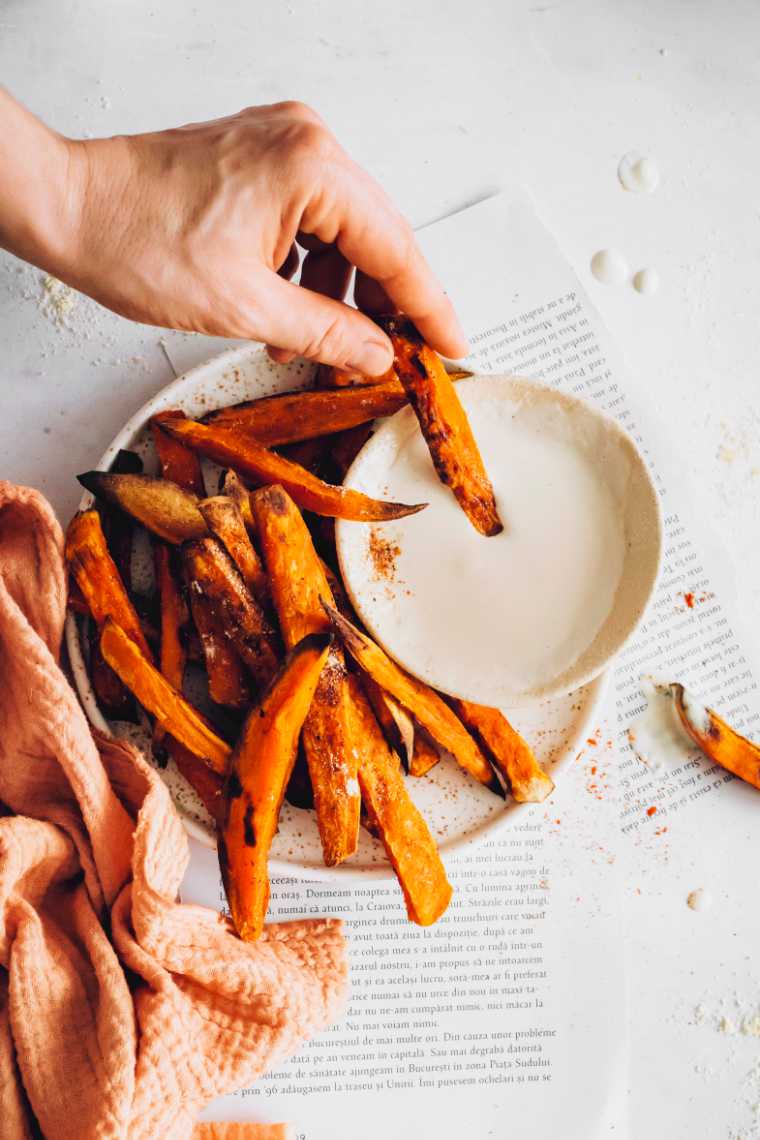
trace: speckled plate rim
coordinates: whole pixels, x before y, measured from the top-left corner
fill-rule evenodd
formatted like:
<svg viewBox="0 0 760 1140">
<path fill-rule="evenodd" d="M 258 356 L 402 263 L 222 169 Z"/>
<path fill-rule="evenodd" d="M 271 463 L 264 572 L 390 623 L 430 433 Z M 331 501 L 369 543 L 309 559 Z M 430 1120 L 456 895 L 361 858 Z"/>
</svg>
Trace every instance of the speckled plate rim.
<svg viewBox="0 0 760 1140">
<path fill-rule="evenodd" d="M 195 383 L 208 371 L 215 378 L 257 355 L 263 355 L 263 350 L 255 346 L 243 345 L 223 352 L 185 372 L 158 391 L 134 413 L 110 443 L 95 466 L 99 469 L 108 469 L 119 450 L 130 447 L 136 435 L 143 430 L 150 417 L 184 395 L 187 387 Z M 272 856 L 269 863 L 271 873 L 290 878 L 317 882 L 355 879 L 388 881 L 393 879 L 394 873 L 389 863 L 358 867 L 348 862 L 335 867 L 302 866 Z M 94 696 L 82 648 L 79 629 L 75 615 L 68 613 L 65 626 L 66 644 L 74 682 L 82 705 L 91 724 L 106 736 L 114 735 Z M 585 686 L 585 709 L 579 718 L 574 733 L 567 739 L 564 750 L 551 766 L 552 775 L 562 770 L 581 746 L 597 714 L 604 696 L 607 674 L 601 674 Z M 440 846 L 442 859 L 447 864 L 458 854 L 509 825 L 526 810 L 542 805 L 512 804 L 503 812 L 488 817 L 462 837 Z M 206 848 L 214 849 L 216 845 L 210 831 L 187 813 L 173 800 L 175 807 L 189 836 Z M 88 509 L 94 497 L 85 491 L 78 505 L 78 510 Z"/>
</svg>

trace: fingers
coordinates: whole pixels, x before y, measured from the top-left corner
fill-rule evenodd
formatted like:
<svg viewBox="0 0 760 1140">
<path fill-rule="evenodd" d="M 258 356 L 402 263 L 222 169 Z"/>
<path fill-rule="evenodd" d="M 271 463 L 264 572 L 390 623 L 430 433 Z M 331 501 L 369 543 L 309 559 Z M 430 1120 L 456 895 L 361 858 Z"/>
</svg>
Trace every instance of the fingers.
<svg viewBox="0 0 760 1140">
<path fill-rule="evenodd" d="M 344 169 L 345 181 L 337 196 L 340 213 L 337 245 L 345 258 L 377 283 L 391 301 L 392 307 L 408 314 L 430 345 L 444 355 L 456 358 L 465 355 L 470 350 L 452 305 L 425 260 L 410 227 L 376 184 L 351 162 Z"/>
<path fill-rule="evenodd" d="M 366 316 L 335 299 L 285 281 L 275 273 L 268 271 L 257 292 L 257 304 L 252 318 L 250 335 L 277 347 L 269 350 L 272 358 L 280 362 L 286 362 L 285 354 L 300 354 L 312 360 L 374 376 L 382 374 L 390 368 L 394 357 L 390 342 L 383 332 Z"/>
</svg>

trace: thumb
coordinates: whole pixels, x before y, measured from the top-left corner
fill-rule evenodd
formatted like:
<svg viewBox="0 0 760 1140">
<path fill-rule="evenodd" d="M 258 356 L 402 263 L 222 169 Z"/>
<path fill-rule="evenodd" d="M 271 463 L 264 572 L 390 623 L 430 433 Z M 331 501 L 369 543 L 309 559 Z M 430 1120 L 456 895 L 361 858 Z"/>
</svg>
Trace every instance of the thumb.
<svg viewBox="0 0 760 1140">
<path fill-rule="evenodd" d="M 389 340 L 382 330 L 363 314 L 341 302 L 291 283 L 271 271 L 263 284 L 252 322 L 252 338 L 325 364 L 374 376 L 387 372 L 393 362 L 393 351 Z"/>
</svg>

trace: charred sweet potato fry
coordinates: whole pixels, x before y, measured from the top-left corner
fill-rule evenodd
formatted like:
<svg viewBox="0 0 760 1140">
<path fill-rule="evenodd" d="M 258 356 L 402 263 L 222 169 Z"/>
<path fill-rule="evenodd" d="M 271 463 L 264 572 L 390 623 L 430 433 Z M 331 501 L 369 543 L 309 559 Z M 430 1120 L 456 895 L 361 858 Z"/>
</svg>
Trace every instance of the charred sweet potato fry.
<svg viewBox="0 0 760 1140">
<path fill-rule="evenodd" d="M 90 492 L 125 511 L 157 536 L 174 545 L 207 534 L 206 525 L 198 508 L 198 497 L 171 481 L 143 475 L 117 474 L 94 471 L 77 476 L 80 483 Z"/>
<path fill-rule="evenodd" d="M 211 603 L 205 595 L 191 589 L 188 593 L 193 622 L 199 638 L 207 676 L 209 696 L 215 703 L 225 707 L 238 710 L 247 708 L 251 702 L 251 692 L 242 660 L 225 634 L 222 623 L 213 613 Z"/>
<path fill-rule="evenodd" d="M 101 636 L 101 649 L 106 660 L 144 708 L 155 717 L 164 728 L 219 775 L 225 773 L 231 750 L 228 744 L 219 737 L 205 719 L 168 681 L 154 666 L 134 641 L 112 620 L 108 619 L 104 624 Z"/>
<path fill-rule="evenodd" d="M 532 750 L 503 714 L 498 710 L 460 699 L 451 699 L 451 704 L 458 716 L 475 737 L 490 760 L 501 773 L 516 802 L 543 802 L 554 789 L 554 783 L 541 767 Z"/>
<path fill-rule="evenodd" d="M 325 610 L 346 647 L 363 670 L 402 704 L 442 747 L 450 752 L 461 766 L 479 781 L 498 794 L 502 794 L 501 787 L 491 766 L 475 741 L 448 705 L 432 689 L 405 672 L 390 659 L 379 646 L 326 602 Z"/>
<path fill-rule="evenodd" d="M 327 435 L 394 413 L 408 401 L 401 383 L 395 378 L 375 385 L 323 390 L 304 390 L 279 394 L 220 409 L 204 417 L 204 423 L 238 430 L 252 434 L 258 442 L 268 447 L 280 446 Z"/>
<path fill-rule="evenodd" d="M 396 369 L 417 417 L 440 480 L 449 486 L 474 527 L 483 535 L 492 536 L 501 532 L 503 527 L 497 511 L 494 492 L 469 423 L 451 379 L 438 355 L 424 342 L 414 325 L 406 317 L 392 316 L 380 318 L 379 322 L 390 338 L 394 348 Z"/>
<path fill-rule="evenodd" d="M 151 659 L 151 653 L 138 617 L 107 547 L 98 512 L 94 510 L 87 510 L 76 515 L 69 525 L 66 536 L 65 555 L 67 563 L 85 599 L 99 629 L 109 617 L 118 623 L 128 637 L 136 643 L 147 658 Z"/>
<path fill-rule="evenodd" d="M 151 420 L 151 430 L 154 444 L 159 462 L 162 477 L 201 497 L 205 497 L 205 488 L 200 461 L 196 453 L 162 430 L 159 424 Z"/>
<path fill-rule="evenodd" d="M 300 507 L 324 515 L 360 521 L 380 521 L 403 517 L 421 510 L 427 504 L 407 505 L 376 500 L 355 491 L 325 483 L 303 468 L 268 450 L 249 435 L 236 429 L 211 426 L 186 419 L 182 413 L 166 412 L 157 417 L 165 430 L 218 463 L 231 467 L 241 475 L 257 484 L 281 484 Z"/>
<path fill-rule="evenodd" d="M 356 725 L 349 691 L 342 647 L 336 642 L 332 647 L 303 730 L 302 738 L 312 784 L 317 820 L 325 862 L 329 866 L 336 865 L 355 852 L 358 840 L 360 798 L 357 780 Z M 297 507 L 281 487 L 273 486 L 254 491 L 251 500 L 273 599 L 286 647 L 291 648 L 307 634 L 329 631 L 330 625 L 319 598 L 332 597 L 323 566 L 315 551 L 307 528 Z"/>
<path fill-rule="evenodd" d="M 352 676 L 349 681 L 360 730 L 357 735 L 360 758 L 358 777 L 363 801 L 372 827 L 380 837 L 403 892 L 410 920 L 422 926 L 431 925 L 445 912 L 451 898 L 452 891 L 435 843 L 423 818 L 409 797 L 398 761 L 390 750 L 357 678 Z"/>
<path fill-rule="evenodd" d="M 192 787 L 214 821 L 218 822 L 220 814 L 223 779 L 202 760 L 175 738 L 167 735 L 166 742 L 166 749 L 180 773 Z"/>
<path fill-rule="evenodd" d="M 191 595 L 197 593 L 206 598 L 221 629 L 259 686 L 267 685 L 278 668 L 278 656 L 274 634 L 259 605 L 246 586 L 239 571 L 221 544 L 212 536 L 183 545 L 182 552 L 186 582 Z"/>
<path fill-rule="evenodd" d="M 225 784 L 223 813 L 218 845 L 220 867 L 234 925 L 241 939 L 255 941 L 262 933 L 269 897 L 268 858 L 287 784 L 295 762 L 299 734 L 329 654 L 330 636 L 323 634 L 306 637 L 293 649 L 284 667 L 258 705 L 249 715 L 231 759 Z"/>
<path fill-rule="evenodd" d="M 760 746 L 739 734 L 712 710 L 708 708 L 695 698 L 680 683 L 672 683 L 670 689 L 679 719 L 687 734 L 708 758 L 760 790 Z"/>
<path fill-rule="evenodd" d="M 269 593 L 267 576 L 260 559 L 249 537 L 240 509 L 234 500 L 224 495 L 220 495 L 200 501 L 199 507 L 210 533 L 220 541 L 238 568 L 247 587 L 260 604 L 266 603 Z"/>
<path fill-rule="evenodd" d="M 256 535 L 256 525 L 250 505 L 249 492 L 235 472 L 231 470 L 225 470 L 220 481 L 219 493 L 233 499 L 240 511 L 246 528 L 250 535 Z"/>
<path fill-rule="evenodd" d="M 440 760 L 440 753 L 431 739 L 423 731 L 418 728 L 415 733 L 413 754 L 409 763 L 409 775 L 416 777 L 421 777 L 427 774 Z"/>
</svg>

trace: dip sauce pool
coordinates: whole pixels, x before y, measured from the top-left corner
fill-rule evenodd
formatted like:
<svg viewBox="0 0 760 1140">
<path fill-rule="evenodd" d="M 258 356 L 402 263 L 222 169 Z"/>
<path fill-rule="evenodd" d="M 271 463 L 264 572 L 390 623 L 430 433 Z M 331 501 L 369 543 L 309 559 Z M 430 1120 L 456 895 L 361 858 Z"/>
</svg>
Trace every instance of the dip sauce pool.
<svg viewBox="0 0 760 1140">
<path fill-rule="evenodd" d="M 428 509 L 412 517 L 368 530 L 363 557 L 372 589 L 364 598 L 363 615 L 395 657 L 449 692 L 473 691 L 473 682 L 497 669 L 512 690 L 526 691 L 546 685 L 574 664 L 592 642 L 612 609 L 624 565 L 625 541 L 622 505 L 631 464 L 614 443 L 562 408 L 538 408 L 529 396 L 519 401 L 496 399 L 467 401 L 468 415 L 495 490 L 505 532 L 489 539 L 477 534 L 448 489 L 439 482 L 415 420 L 397 438 L 393 456 L 386 455 L 382 480 L 373 486 L 371 473 L 362 471 L 357 485 L 398 501 L 429 501 Z M 379 536 L 396 550 L 391 575 L 384 580 L 371 556 Z M 609 465 L 605 464 L 604 447 L 615 448 Z M 609 480 L 599 474 L 609 466 Z"/>
</svg>

